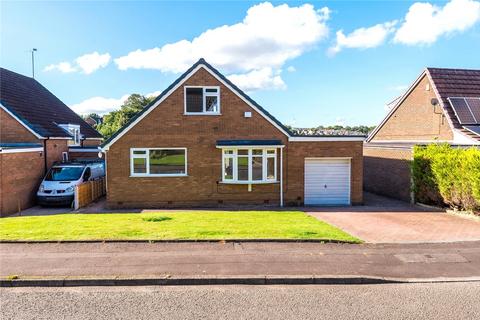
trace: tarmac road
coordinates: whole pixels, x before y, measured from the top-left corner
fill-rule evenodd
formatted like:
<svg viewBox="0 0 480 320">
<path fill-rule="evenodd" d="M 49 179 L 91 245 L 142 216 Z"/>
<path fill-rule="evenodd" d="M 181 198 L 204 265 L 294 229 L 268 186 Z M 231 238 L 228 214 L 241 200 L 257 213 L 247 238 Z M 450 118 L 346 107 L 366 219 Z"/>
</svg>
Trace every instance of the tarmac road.
<svg viewBox="0 0 480 320">
<path fill-rule="evenodd" d="M 417 319 L 480 319 L 480 281 L 460 283 L 411 284 L 302 286 L 189 286 L 167 287 L 83 287 L 58 288 L 1 288 L 1 319 L 193 319 Z"/>
</svg>

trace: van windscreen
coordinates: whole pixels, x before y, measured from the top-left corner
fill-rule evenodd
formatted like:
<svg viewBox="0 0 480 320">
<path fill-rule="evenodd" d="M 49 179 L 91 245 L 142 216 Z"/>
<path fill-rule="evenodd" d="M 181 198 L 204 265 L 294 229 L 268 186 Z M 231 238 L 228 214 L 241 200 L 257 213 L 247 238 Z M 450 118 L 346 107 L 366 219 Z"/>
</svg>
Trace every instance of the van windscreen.
<svg viewBox="0 0 480 320">
<path fill-rule="evenodd" d="M 82 173 L 84 168 L 82 167 L 54 167 L 50 169 L 45 178 L 46 181 L 74 181 L 80 179 Z"/>
</svg>

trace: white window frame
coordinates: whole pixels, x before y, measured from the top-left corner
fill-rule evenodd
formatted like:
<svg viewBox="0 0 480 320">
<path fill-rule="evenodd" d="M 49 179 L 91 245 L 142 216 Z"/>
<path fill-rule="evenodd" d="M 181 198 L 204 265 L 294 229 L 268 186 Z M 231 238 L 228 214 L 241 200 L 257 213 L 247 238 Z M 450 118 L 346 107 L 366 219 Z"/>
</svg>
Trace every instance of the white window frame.
<svg viewBox="0 0 480 320">
<path fill-rule="evenodd" d="M 163 147 L 159 148 L 130 148 L 130 177 L 183 177 L 188 176 L 187 167 L 188 169 L 188 163 L 187 148 L 183 147 Z M 149 158 L 150 150 L 184 150 L 185 154 L 185 173 L 181 174 L 182 173 L 166 174 L 149 174 L 150 168 L 150 163 Z M 134 165 L 133 158 L 139 158 L 146 159 L 146 173 L 134 173 Z M 134 151 L 145 151 L 144 155 L 134 155 Z"/>
<path fill-rule="evenodd" d="M 239 184 L 257 184 L 276 183 L 278 182 L 277 177 L 278 159 L 277 155 L 278 153 L 276 147 L 265 147 L 257 146 L 253 147 L 249 146 L 243 147 L 229 147 L 221 148 L 222 156 L 222 168 L 221 172 L 222 176 L 222 183 Z M 248 180 L 238 180 L 238 150 L 248 150 Z M 262 150 L 262 180 L 253 180 L 252 178 L 253 170 L 252 166 L 253 150 L 258 150 Z M 225 179 L 225 166 L 227 158 L 233 158 L 233 179 Z M 274 179 L 267 179 L 267 166 L 268 158 L 274 158 Z M 233 154 L 226 154 L 226 151 L 233 151 Z M 267 150 L 271 150 L 275 153 L 269 154 Z"/>
<path fill-rule="evenodd" d="M 67 131 L 68 133 L 72 135 L 73 141 L 73 143 L 69 145 L 71 146 L 80 146 L 81 137 L 80 126 L 81 125 L 75 124 L 60 124 L 59 126 L 63 129 Z"/>
<path fill-rule="evenodd" d="M 220 86 L 184 86 L 184 114 L 187 115 L 219 115 L 221 114 L 220 91 Z M 190 88 L 202 88 L 203 90 L 202 94 L 203 104 L 202 112 L 188 112 L 187 109 L 187 89 Z M 208 96 L 212 96 L 217 97 L 218 105 L 218 111 L 214 112 L 206 110 L 206 97 Z M 208 89 L 215 89 L 218 91 L 215 93 L 205 91 Z"/>
</svg>

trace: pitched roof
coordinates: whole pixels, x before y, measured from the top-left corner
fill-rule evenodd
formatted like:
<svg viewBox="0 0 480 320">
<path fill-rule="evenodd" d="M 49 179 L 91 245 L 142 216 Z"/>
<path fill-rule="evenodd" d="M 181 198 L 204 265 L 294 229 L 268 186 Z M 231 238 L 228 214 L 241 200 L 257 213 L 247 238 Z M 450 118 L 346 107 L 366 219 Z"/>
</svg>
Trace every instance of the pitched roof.
<svg viewBox="0 0 480 320">
<path fill-rule="evenodd" d="M 66 131 L 58 126 L 60 124 L 75 124 L 80 125 L 80 131 L 83 136 L 87 138 L 101 138 L 102 136 L 79 116 L 53 94 L 49 91 L 33 78 L 27 77 L 0 67 L 0 103 L 7 111 L 13 115 L 26 126 L 40 136 L 45 137 L 71 137 Z"/>
<path fill-rule="evenodd" d="M 145 107 L 133 117 L 121 128 L 102 144 L 103 148 L 111 143 L 124 132 L 138 119 L 142 117 L 148 111 L 156 106 L 158 102 L 170 94 L 170 91 L 174 88 L 180 83 L 186 80 L 187 76 L 198 67 L 202 65 L 206 66 L 211 71 L 236 91 L 240 95 L 249 102 L 262 112 L 262 113 L 276 124 L 288 134 L 291 134 L 290 130 L 259 105 L 252 99 L 240 89 L 218 71 L 209 64 L 202 58 L 201 58 L 187 70 L 169 86 L 158 96 L 148 105 Z"/>
<path fill-rule="evenodd" d="M 426 69 L 434 87 L 454 128 L 459 130 L 465 135 L 473 139 L 480 141 L 480 136 L 464 128 L 460 123 L 448 99 L 450 97 L 480 97 L 480 70 L 457 69 L 437 68 L 426 68 Z"/>
<path fill-rule="evenodd" d="M 386 117 L 382 121 L 368 137 L 367 142 L 371 141 L 379 130 L 385 124 L 423 77 L 427 76 L 431 83 L 449 121 L 453 127 L 464 135 L 475 141 L 480 141 L 480 136 L 475 134 L 470 130 L 465 129 L 460 123 L 448 99 L 450 97 L 480 97 L 480 70 L 457 69 L 439 68 L 435 68 L 427 67 L 420 75 L 417 79 L 401 97 L 394 100 L 395 104 L 390 110 Z"/>
</svg>

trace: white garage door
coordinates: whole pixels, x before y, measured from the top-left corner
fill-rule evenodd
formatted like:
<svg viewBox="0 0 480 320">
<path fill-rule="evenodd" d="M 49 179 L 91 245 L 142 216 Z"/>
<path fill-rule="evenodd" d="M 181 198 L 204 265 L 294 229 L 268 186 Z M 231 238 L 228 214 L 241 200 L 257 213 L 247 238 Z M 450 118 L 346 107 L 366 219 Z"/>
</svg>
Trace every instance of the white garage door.
<svg viewBox="0 0 480 320">
<path fill-rule="evenodd" d="M 313 159 L 305 159 L 305 205 L 350 205 L 350 159 L 311 158 Z"/>
</svg>

